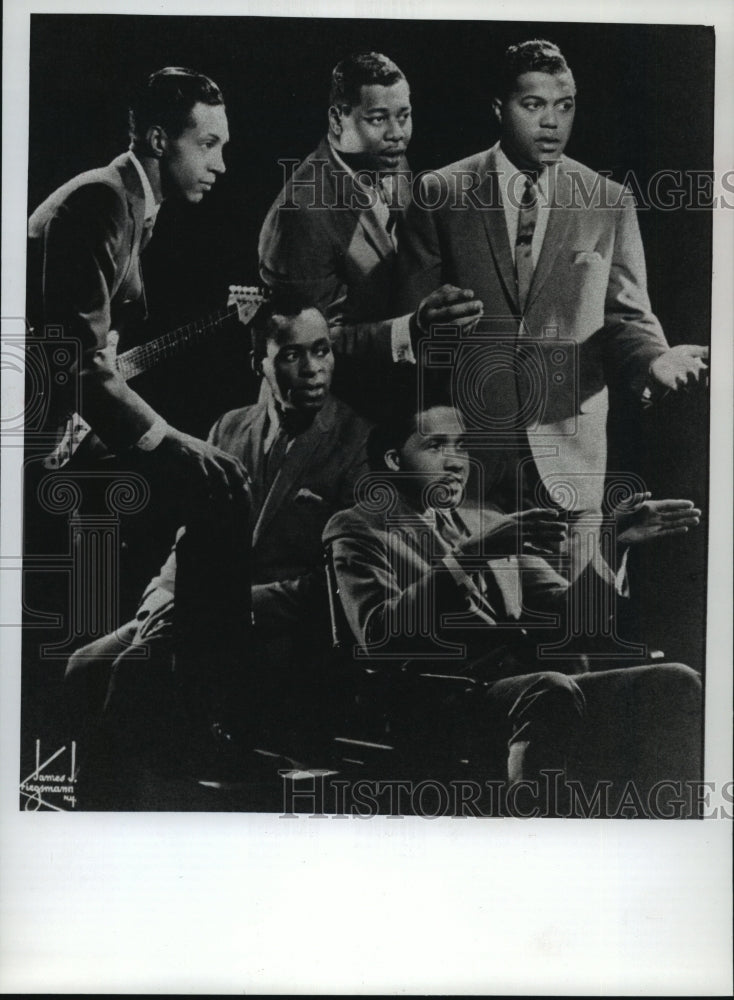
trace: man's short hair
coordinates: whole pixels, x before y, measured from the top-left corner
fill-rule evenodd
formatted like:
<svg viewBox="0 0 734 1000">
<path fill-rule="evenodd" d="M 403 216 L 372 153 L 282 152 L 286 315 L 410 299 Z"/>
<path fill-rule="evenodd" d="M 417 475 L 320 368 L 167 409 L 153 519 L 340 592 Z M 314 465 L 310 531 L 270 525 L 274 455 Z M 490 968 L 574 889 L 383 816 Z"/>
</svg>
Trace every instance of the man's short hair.
<svg viewBox="0 0 734 1000">
<path fill-rule="evenodd" d="M 531 39 L 508 47 L 499 68 L 498 89 L 498 97 L 505 97 L 511 93 L 519 76 L 528 72 L 540 72 L 554 75 L 571 71 L 563 55 L 557 45 L 545 39 Z"/>
<path fill-rule="evenodd" d="M 351 54 L 338 63 L 332 71 L 329 101 L 330 107 L 351 108 L 359 104 L 361 87 L 375 85 L 390 86 L 406 78 L 397 65 L 385 55 L 375 52 Z"/>
<path fill-rule="evenodd" d="M 278 327 L 274 320 L 276 316 L 287 319 L 294 319 L 306 310 L 312 309 L 323 315 L 311 299 L 294 290 L 276 290 L 258 310 L 253 320 L 251 328 L 251 343 L 253 360 L 255 364 L 260 364 L 267 354 L 267 343 L 277 333 Z"/>
<path fill-rule="evenodd" d="M 449 375 L 443 372 L 420 369 L 411 364 L 399 365 L 399 372 L 391 382 L 391 400 L 387 411 L 377 425 L 370 432 L 366 445 L 368 463 L 371 471 L 386 471 L 384 457 L 387 451 L 401 449 L 409 438 L 418 428 L 419 414 L 438 406 L 454 407 Z"/>
<path fill-rule="evenodd" d="M 177 138 L 192 123 L 191 115 L 194 104 L 201 103 L 213 106 L 225 104 L 222 93 L 216 84 L 207 76 L 184 67 L 165 67 L 151 75 L 132 97 L 128 110 L 129 133 L 131 140 L 142 139 L 150 127 L 161 126 L 170 138 Z"/>
</svg>

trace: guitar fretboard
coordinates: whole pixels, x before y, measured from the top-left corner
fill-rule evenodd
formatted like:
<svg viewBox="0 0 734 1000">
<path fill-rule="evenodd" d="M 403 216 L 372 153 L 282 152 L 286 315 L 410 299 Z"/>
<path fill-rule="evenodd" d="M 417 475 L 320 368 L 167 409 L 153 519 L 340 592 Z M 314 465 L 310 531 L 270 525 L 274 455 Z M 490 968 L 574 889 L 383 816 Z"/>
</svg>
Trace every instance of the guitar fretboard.
<svg viewBox="0 0 734 1000">
<path fill-rule="evenodd" d="M 237 305 L 232 305 L 206 317 L 186 324 L 179 328 L 162 335 L 154 340 L 131 349 L 118 356 L 117 361 L 119 373 L 126 381 L 148 370 L 161 361 L 175 356 L 206 337 L 228 319 L 237 315 L 238 309 Z"/>
</svg>

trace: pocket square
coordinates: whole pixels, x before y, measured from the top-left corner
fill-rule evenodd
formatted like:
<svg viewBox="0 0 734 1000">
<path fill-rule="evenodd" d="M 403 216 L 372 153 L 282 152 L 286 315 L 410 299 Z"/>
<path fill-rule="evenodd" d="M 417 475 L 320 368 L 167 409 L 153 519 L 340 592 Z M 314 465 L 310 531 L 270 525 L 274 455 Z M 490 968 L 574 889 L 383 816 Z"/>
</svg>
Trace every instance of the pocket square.
<svg viewBox="0 0 734 1000">
<path fill-rule="evenodd" d="M 295 500 L 311 501 L 321 503 L 323 503 L 323 498 L 306 487 L 301 487 L 296 495 Z"/>
<path fill-rule="evenodd" d="M 596 251 L 576 251 L 574 258 L 574 264 L 601 262 L 602 261 L 602 257 L 600 253 Z"/>
</svg>

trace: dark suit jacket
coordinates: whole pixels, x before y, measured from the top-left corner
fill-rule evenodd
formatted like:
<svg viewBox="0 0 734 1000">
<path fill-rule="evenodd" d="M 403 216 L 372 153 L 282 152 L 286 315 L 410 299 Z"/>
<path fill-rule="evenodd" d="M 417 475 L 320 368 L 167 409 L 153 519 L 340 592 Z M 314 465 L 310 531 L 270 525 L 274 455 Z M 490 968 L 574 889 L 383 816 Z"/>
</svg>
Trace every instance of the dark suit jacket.
<svg viewBox="0 0 734 1000">
<path fill-rule="evenodd" d="M 81 350 L 81 400 L 78 409 L 109 447 L 120 448 L 134 444 L 151 425 L 156 413 L 119 376 L 108 354 L 102 354 L 110 329 L 120 329 L 126 318 L 141 319 L 145 312 L 139 255 L 144 223 L 144 195 L 140 178 L 127 152 L 107 166 L 81 174 L 60 187 L 35 210 L 29 221 L 28 282 L 28 317 L 37 334 L 42 334 L 45 325 L 63 325 L 65 337 L 79 338 Z M 68 397 L 53 408 L 60 411 L 68 402 Z"/>
<path fill-rule="evenodd" d="M 260 270 L 263 281 L 271 287 L 297 290 L 325 313 L 331 329 L 334 350 L 339 358 L 334 391 L 363 408 L 366 400 L 361 383 L 367 371 L 387 371 L 392 364 L 391 319 L 394 313 L 396 253 L 392 242 L 350 175 L 336 163 L 329 143 L 325 138 L 295 171 L 271 207 L 262 226 L 259 241 Z M 398 181 L 401 204 L 407 203 L 407 172 Z"/>
<path fill-rule="evenodd" d="M 475 350 L 486 348 L 481 364 L 475 355 L 469 366 L 473 389 L 496 386 L 493 356 L 501 370 L 523 341 L 529 349 L 517 380 L 503 380 L 503 392 L 516 398 L 497 400 L 488 391 L 481 402 L 489 414 L 499 402 L 498 416 L 521 412 L 537 467 L 547 487 L 558 486 L 569 509 L 599 508 L 606 466 L 606 427 L 609 381 L 620 382 L 641 396 L 650 363 L 668 347 L 648 300 L 644 255 L 634 205 L 621 186 L 566 157 L 556 167 L 555 199 L 522 317 L 518 303 L 513 260 L 497 183 L 495 147 L 424 176 L 421 192 L 407 212 L 400 240 L 400 277 L 399 312 L 412 311 L 426 294 L 446 282 L 473 289 L 493 325 L 509 335 L 499 342 L 476 333 Z M 480 428 L 482 419 L 475 400 L 466 409 Z M 484 429 L 491 430 L 499 425 L 489 422 Z"/>
<path fill-rule="evenodd" d="M 344 404 L 330 396 L 309 429 L 297 437 L 287 452 L 281 469 L 267 494 L 263 487 L 263 446 L 266 429 L 266 404 L 261 403 L 227 413 L 213 426 L 209 439 L 212 443 L 242 460 L 252 478 L 252 556 L 253 608 L 257 626 L 267 632 L 290 626 L 308 610 L 315 581 L 322 568 L 322 531 L 332 513 L 353 503 L 355 483 L 366 470 L 365 445 L 369 426 Z M 153 608 L 175 593 L 175 547 L 160 574 L 147 588 L 143 607 Z"/>
</svg>

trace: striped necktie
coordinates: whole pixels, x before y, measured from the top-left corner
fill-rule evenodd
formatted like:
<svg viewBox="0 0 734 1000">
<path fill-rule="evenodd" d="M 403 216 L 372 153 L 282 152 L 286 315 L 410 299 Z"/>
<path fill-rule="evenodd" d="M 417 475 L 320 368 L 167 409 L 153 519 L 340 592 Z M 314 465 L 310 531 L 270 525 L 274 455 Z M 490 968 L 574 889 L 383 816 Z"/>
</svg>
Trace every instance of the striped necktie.
<svg viewBox="0 0 734 1000">
<path fill-rule="evenodd" d="M 532 242 L 538 216 L 538 209 L 537 190 L 532 178 L 528 176 L 526 180 L 525 188 L 519 208 L 517 233 L 515 247 L 515 266 L 519 305 L 522 311 L 524 310 L 534 270 L 532 255 Z"/>
</svg>

